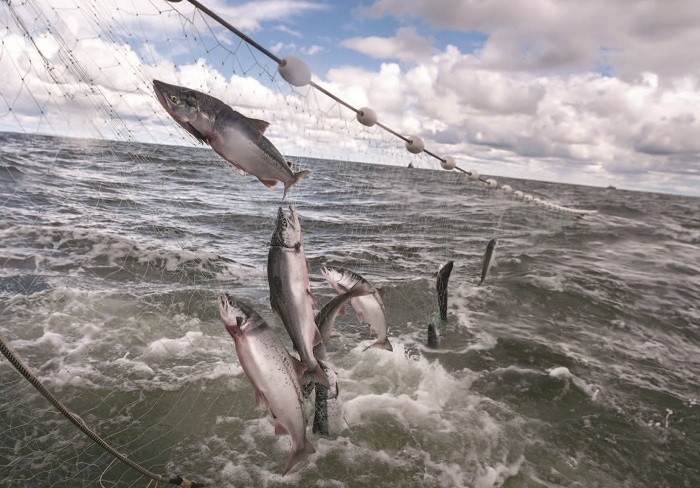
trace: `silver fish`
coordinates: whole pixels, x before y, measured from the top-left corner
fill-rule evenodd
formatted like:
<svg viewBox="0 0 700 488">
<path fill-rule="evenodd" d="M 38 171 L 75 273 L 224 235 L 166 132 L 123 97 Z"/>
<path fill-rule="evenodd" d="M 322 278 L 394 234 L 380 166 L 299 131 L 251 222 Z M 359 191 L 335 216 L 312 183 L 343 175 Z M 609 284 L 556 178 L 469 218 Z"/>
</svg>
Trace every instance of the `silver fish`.
<svg viewBox="0 0 700 488">
<path fill-rule="evenodd" d="M 329 388 L 329 382 L 313 353 L 313 348 L 323 341 L 314 319 L 313 300 L 309 283 L 308 267 L 303 248 L 300 222 L 295 209 L 290 205 L 291 216 L 287 217 L 280 206 L 278 210 L 276 228 L 272 236 L 268 257 L 268 276 L 271 306 L 280 317 L 289 334 L 295 349 L 307 368 L 303 382 L 314 381 Z"/>
<path fill-rule="evenodd" d="M 251 308 L 224 292 L 219 299 L 219 310 L 224 326 L 233 338 L 238 358 L 243 369 L 254 389 L 254 406 L 265 405 L 275 419 L 275 435 L 291 435 L 292 450 L 282 471 L 282 476 L 293 466 L 315 450 L 306 437 L 306 418 L 304 414 L 302 394 L 297 375 L 305 368 L 301 362 L 293 358 L 270 326 Z"/>
<path fill-rule="evenodd" d="M 444 323 L 447 319 L 447 314 L 448 296 L 447 291 L 449 278 L 453 268 L 453 261 L 448 261 L 442 265 L 434 275 L 436 279 L 436 287 L 440 317 L 440 318 Z"/>
<path fill-rule="evenodd" d="M 344 268 L 326 266 L 320 270 L 325 279 L 335 288 L 338 293 L 346 293 L 358 283 L 363 283 L 372 293 L 368 295 L 351 298 L 351 303 L 360 321 L 369 324 L 370 328 L 370 333 L 378 334 L 378 340 L 371 346 L 382 348 L 392 352 L 393 348 L 387 336 L 388 330 L 384 305 L 378 290 L 373 285 L 360 275 Z"/>
<path fill-rule="evenodd" d="M 321 361 L 326 361 L 327 357 L 326 344 L 329 340 L 331 336 L 336 317 L 347 301 L 354 298 L 373 294 L 368 282 L 364 281 L 356 284 L 348 291 L 337 296 L 330 300 L 316 315 L 315 320 L 321 334 L 323 341 L 314 347 L 314 354 L 317 359 Z"/>
<path fill-rule="evenodd" d="M 362 282 L 358 282 L 351 290 L 335 297 L 328 302 L 316 316 L 315 320 L 324 341 L 314 347 L 314 355 L 319 361 L 329 379 L 333 379 L 336 375 L 331 368 L 325 363 L 327 359 L 326 343 L 329 341 L 336 318 L 339 312 L 348 300 L 353 298 L 370 294 L 371 290 Z M 323 386 L 318 384 L 316 385 L 315 400 L 315 410 L 312 431 L 327 436 L 329 433 L 328 410 L 327 399 L 338 397 L 337 382 L 331 381 L 332 386 L 335 382 L 336 388 L 332 397 L 329 397 L 329 390 Z"/>
<path fill-rule="evenodd" d="M 289 164 L 277 149 L 263 134 L 270 123 L 244 116 L 220 100 L 216 98 L 198 91 L 154 80 L 153 85 L 157 99 L 174 120 L 200 141 L 207 143 L 223 158 L 241 171 L 256 176 L 267 188 L 273 188 L 279 181 L 284 184 L 284 197 L 291 186 L 297 183 L 310 172 L 306 171 L 293 172 Z"/>
<path fill-rule="evenodd" d="M 486 249 L 482 262 L 482 268 L 481 279 L 478 285 L 481 285 L 484 281 L 492 264 L 495 257 L 495 250 L 497 243 L 497 239 L 493 238 L 488 242 Z"/>
</svg>

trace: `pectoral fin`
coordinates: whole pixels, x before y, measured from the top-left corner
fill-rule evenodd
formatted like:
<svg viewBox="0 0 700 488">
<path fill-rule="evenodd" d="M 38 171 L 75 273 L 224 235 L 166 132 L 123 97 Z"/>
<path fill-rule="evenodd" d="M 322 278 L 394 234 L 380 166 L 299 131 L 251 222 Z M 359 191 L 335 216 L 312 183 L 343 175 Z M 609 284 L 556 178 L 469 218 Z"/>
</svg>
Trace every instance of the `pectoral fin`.
<svg viewBox="0 0 700 488">
<path fill-rule="evenodd" d="M 270 179 L 264 179 L 258 178 L 266 187 L 271 189 L 271 188 L 275 187 L 278 182 L 278 180 Z"/>
<path fill-rule="evenodd" d="M 264 395 L 263 393 L 256 389 L 255 388 L 253 401 L 254 407 L 256 409 L 262 406 L 263 406 L 267 407 L 268 405 L 267 400 Z"/>
<path fill-rule="evenodd" d="M 264 133 L 267 128 L 268 126 L 269 128 L 270 123 L 266 121 L 260 119 L 248 118 L 249 121 L 262 133 Z"/>
</svg>

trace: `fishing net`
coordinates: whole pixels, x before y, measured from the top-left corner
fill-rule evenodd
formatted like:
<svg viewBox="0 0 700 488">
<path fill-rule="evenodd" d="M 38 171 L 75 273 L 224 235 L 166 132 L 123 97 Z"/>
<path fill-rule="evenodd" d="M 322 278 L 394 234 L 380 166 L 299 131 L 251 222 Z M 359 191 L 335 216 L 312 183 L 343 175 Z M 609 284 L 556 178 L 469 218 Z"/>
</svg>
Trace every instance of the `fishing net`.
<svg viewBox="0 0 700 488">
<path fill-rule="evenodd" d="M 446 261 L 455 260 L 451 293 L 466 298 L 479 280 L 486 243 L 497 236 L 500 249 L 508 249 L 510 240 L 527 235 L 531 246 L 574 221 L 570 213 L 513 196 L 523 182 L 503 178 L 490 185 L 457 170 L 444 171 L 438 158 L 406 151 L 405 141 L 381 128 L 358 124 L 355 112 L 312 87 L 292 88 L 279 74 L 275 62 L 187 3 L 23 0 L 0 3 L 0 67 L 4 84 L 0 96 L 0 127 L 3 131 L 0 236 L 0 331 L 56 397 L 116 449 L 155 473 L 184 476 L 223 486 L 253 485 L 264 477 L 263 471 L 278 472 L 289 448 L 289 438 L 274 436 L 269 414 L 252 409 L 252 390 L 238 363 L 232 341 L 221 325 L 216 306 L 217 295 L 225 289 L 250 302 L 284 336 L 279 320 L 270 312 L 265 271 L 268 245 L 278 206 L 294 205 L 301 218 L 312 289 L 321 306 L 336 294 L 318 272 L 326 264 L 354 269 L 382 289 L 398 361 L 423 361 L 426 326 L 436 312 L 434 272 Z M 103 450 L 56 411 L 6 360 L 0 363 L 0 485 L 9 487 L 144 486 L 144 478 Z M 176 124 L 158 103 L 151 88 L 154 79 L 198 90 L 221 99 L 245 115 L 270 122 L 266 135 L 298 170 L 312 172 L 282 200 L 282 188 L 267 189 L 251 175 L 242 175 Z M 329 352 L 341 373 L 384 364 L 356 347 L 371 338 L 352 312 L 338 319 L 342 336 Z M 365 435 L 359 414 L 343 411 L 342 396 L 331 406 L 331 428 L 341 441 L 315 441 L 317 449 L 335 458 L 354 434 Z M 392 88 L 366 92 L 313 78 L 356 107 L 372 106 L 373 96 L 385 96 Z M 403 120 L 378 119 L 392 127 L 429 136 L 432 121 L 420 121 L 409 105 Z M 493 460 L 469 460 L 473 472 L 482 473 L 486 466 L 514 466 L 519 458 L 491 445 Z M 530 183 L 526 192 L 560 206 L 577 205 L 568 194 L 551 195 L 547 183 Z M 437 144 L 429 150 L 453 156 L 462 170 L 489 172 L 468 154 L 451 154 L 450 146 Z M 387 365 L 387 378 L 366 382 L 379 396 L 386 382 L 402 382 Z M 451 309 L 453 327 L 469 327 L 469 315 Z M 426 479 L 445 479 L 436 466 L 425 460 Z M 514 257 L 498 263 L 495 273 L 518 261 L 519 252 L 510 252 Z M 396 447 L 366 443 L 367 452 Z"/>
</svg>

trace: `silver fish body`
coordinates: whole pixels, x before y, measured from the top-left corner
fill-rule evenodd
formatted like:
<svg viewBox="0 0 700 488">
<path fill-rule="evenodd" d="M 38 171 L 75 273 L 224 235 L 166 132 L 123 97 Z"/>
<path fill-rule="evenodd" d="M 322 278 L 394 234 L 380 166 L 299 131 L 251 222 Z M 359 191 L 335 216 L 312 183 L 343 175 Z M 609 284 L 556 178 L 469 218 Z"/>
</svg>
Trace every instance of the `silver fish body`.
<svg viewBox="0 0 700 488">
<path fill-rule="evenodd" d="M 488 242 L 486 249 L 482 262 L 482 268 L 481 279 L 478 285 L 481 285 L 484 281 L 494 260 L 495 256 L 495 250 L 497 243 L 497 239 L 493 238 Z"/>
<path fill-rule="evenodd" d="M 360 281 L 349 290 L 335 297 L 328 302 L 315 317 L 315 321 L 321 334 L 323 341 L 314 347 L 314 354 L 317 359 L 321 361 L 326 361 L 327 357 L 326 345 L 330 339 L 336 318 L 347 301 L 362 296 L 370 295 L 373 292 L 368 283 Z"/>
<path fill-rule="evenodd" d="M 268 278 L 270 290 L 270 302 L 273 309 L 280 317 L 302 361 L 307 367 L 304 382 L 312 380 L 328 387 L 329 382 L 313 353 L 314 347 L 323 341 L 315 322 L 313 310 L 313 299 L 310 289 L 307 263 L 302 245 L 300 221 L 295 210 L 290 204 L 291 217 L 287 217 L 281 207 L 279 208 L 276 228 L 272 236 L 268 257 Z"/>
<path fill-rule="evenodd" d="M 316 452 L 306 437 L 306 419 L 304 414 L 302 393 L 297 374 L 304 369 L 304 365 L 292 357 L 274 331 L 253 309 L 224 292 L 219 299 L 219 310 L 224 326 L 233 338 L 238 358 L 243 369 L 254 389 L 254 407 L 265 405 L 275 419 L 275 435 L 289 434 L 292 441 L 292 450 L 282 472 L 283 476 L 295 464 L 309 454 Z"/>
<path fill-rule="evenodd" d="M 379 292 L 373 285 L 360 275 L 352 271 L 338 267 L 325 266 L 320 270 L 325 279 L 335 288 L 338 293 L 346 293 L 358 283 L 363 283 L 366 288 L 371 292 L 368 295 L 351 298 L 351 303 L 360 321 L 369 324 L 371 333 L 377 334 L 377 340 L 372 346 L 392 351 L 393 347 L 388 339 L 388 326 L 386 320 L 386 315 L 384 305 Z"/>
<path fill-rule="evenodd" d="M 441 321 L 445 322 L 447 318 L 448 293 L 447 292 L 449 279 L 453 268 L 453 261 L 448 261 L 441 266 L 435 274 L 436 282 L 436 289 L 438 301 L 439 312 Z"/>
<path fill-rule="evenodd" d="M 279 182 L 284 183 L 284 197 L 290 187 L 307 175 L 308 171 L 294 173 L 285 159 L 277 149 L 263 134 L 269 123 L 242 115 L 220 100 L 216 98 L 198 91 L 154 80 L 153 84 L 157 99 L 174 120 L 199 140 L 208 144 L 223 158 L 241 171 L 256 176 L 267 188 L 272 188 Z"/>
</svg>

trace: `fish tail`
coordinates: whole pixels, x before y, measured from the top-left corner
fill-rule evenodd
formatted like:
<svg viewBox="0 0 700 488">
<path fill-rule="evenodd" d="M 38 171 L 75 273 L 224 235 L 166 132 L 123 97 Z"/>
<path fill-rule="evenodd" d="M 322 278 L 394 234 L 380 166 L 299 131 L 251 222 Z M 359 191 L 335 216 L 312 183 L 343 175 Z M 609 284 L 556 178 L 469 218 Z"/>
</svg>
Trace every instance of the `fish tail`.
<svg viewBox="0 0 700 488">
<path fill-rule="evenodd" d="M 435 323 L 431 320 L 428 324 L 428 346 L 434 348 L 438 347 L 439 341 L 439 333 Z"/>
<path fill-rule="evenodd" d="M 370 347 L 383 349 L 389 351 L 393 351 L 393 347 L 388 338 L 388 337 L 383 340 L 384 341 L 378 340 L 373 344 Z"/>
<path fill-rule="evenodd" d="M 307 369 L 306 371 L 299 379 L 301 385 L 304 386 L 309 384 L 318 383 L 322 385 L 328 389 L 330 389 L 330 382 L 328 376 L 324 372 L 321 367 L 317 367 L 313 370 Z"/>
<path fill-rule="evenodd" d="M 315 383 L 319 383 L 328 389 L 330 389 L 330 382 L 328 377 L 319 365 L 311 374 L 312 379 Z"/>
<path fill-rule="evenodd" d="M 290 455 L 280 475 L 285 475 L 294 465 L 301 461 L 309 455 L 316 452 L 312 444 L 305 438 L 305 443 L 302 449 L 298 450 L 293 450 Z"/>
<path fill-rule="evenodd" d="M 289 188 L 297 183 L 311 172 L 307 170 L 303 170 L 296 173 L 294 173 L 292 180 L 287 184 L 285 184 L 285 185 L 283 196 L 283 200 L 286 196 L 286 194 Z"/>
</svg>

